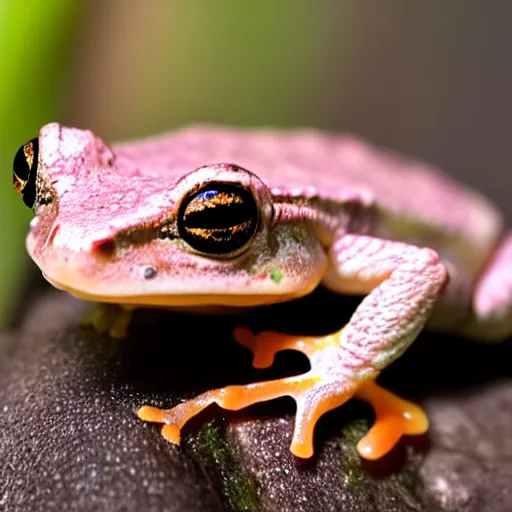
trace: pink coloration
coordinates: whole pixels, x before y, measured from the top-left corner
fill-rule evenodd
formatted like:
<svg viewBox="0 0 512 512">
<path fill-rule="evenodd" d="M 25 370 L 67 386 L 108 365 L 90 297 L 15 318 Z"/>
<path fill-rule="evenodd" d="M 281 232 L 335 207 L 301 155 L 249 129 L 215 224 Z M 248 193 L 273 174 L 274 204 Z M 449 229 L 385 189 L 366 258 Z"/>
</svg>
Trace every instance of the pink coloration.
<svg viewBox="0 0 512 512">
<path fill-rule="evenodd" d="M 409 245 L 403 243 L 361 236 L 345 235 L 330 248 L 336 265 L 331 266 L 322 283 L 340 293 L 369 294 L 358 307 L 342 334 L 339 367 L 354 373 L 375 374 L 401 355 L 415 339 L 425 324 L 448 279 L 447 270 L 433 250 Z"/>
<path fill-rule="evenodd" d="M 421 162 L 408 160 L 396 154 L 373 147 L 350 135 L 336 135 L 314 130 L 244 130 L 219 127 L 197 126 L 142 141 L 114 145 L 120 173 L 131 176 L 135 170 L 146 176 L 160 176 L 167 180 L 171 177 L 178 179 L 198 167 L 219 162 L 232 162 L 255 173 L 271 189 L 273 196 L 317 197 L 343 203 L 353 196 L 369 205 L 376 203 L 380 209 L 410 218 L 419 219 L 440 229 L 460 233 L 472 240 L 485 243 L 492 237 L 499 216 L 481 196 L 455 183 L 436 169 Z M 168 151 L 161 148 L 173 148 Z"/>
<path fill-rule="evenodd" d="M 316 238 L 310 237 L 291 255 L 287 252 L 272 254 L 267 241 L 274 211 L 270 192 L 254 174 L 229 164 L 211 165 L 205 168 L 193 169 L 178 180 L 171 172 L 168 178 L 143 174 L 136 162 L 129 162 L 121 155 L 115 157 L 89 132 L 52 124 L 42 128 L 40 135 L 40 174 L 54 200 L 37 211 L 39 221 L 30 232 L 27 242 L 29 252 L 52 283 L 79 296 L 93 300 L 165 306 L 173 305 L 218 304 L 240 306 L 284 300 L 309 292 L 319 283 L 326 264 L 325 255 Z M 246 263 L 249 253 L 239 258 L 219 260 L 188 252 L 171 240 L 176 238 L 176 216 L 182 198 L 198 184 L 214 181 L 236 182 L 252 190 L 260 206 L 260 230 L 251 245 L 257 256 L 251 265 Z M 280 267 L 285 277 L 277 288 L 269 275 L 274 265 Z M 109 259 L 102 258 L 97 245 L 112 241 L 114 251 Z M 143 271 L 148 265 L 158 269 L 156 278 L 149 280 L 142 279 Z M 170 228 L 170 238 L 159 238 L 158 229 L 167 224 Z M 273 233 L 277 243 L 285 234 L 276 229 Z M 161 150 L 147 161 L 159 162 Z M 49 233 L 57 224 L 60 230 L 50 239 Z M 267 275 L 266 280 L 254 279 L 254 275 Z M 59 152 L 65 153 L 66 158 L 57 159 Z M 188 304 L 183 296 L 189 297 Z"/>
<path fill-rule="evenodd" d="M 257 365 L 267 365 L 272 354 L 289 346 L 305 352 L 312 362 L 312 374 L 274 381 L 212 391 L 166 412 L 146 407 L 141 416 L 150 421 L 164 421 L 164 436 L 176 442 L 182 424 L 213 401 L 231 410 L 283 395 L 294 396 L 299 407 L 292 449 L 300 456 L 311 456 L 313 427 L 321 415 L 354 395 L 370 401 L 380 417 L 359 448 L 375 458 L 389 451 L 403 433 L 424 433 L 428 423 L 416 407 L 389 395 L 373 383 L 379 372 L 404 352 L 425 325 L 483 340 L 505 338 L 512 333 L 512 237 L 508 234 L 499 246 L 504 229 L 501 214 L 480 195 L 459 185 L 431 167 L 375 148 L 354 138 L 311 131 L 242 130 L 214 127 L 194 127 L 141 141 L 114 145 L 112 151 L 90 132 L 51 124 L 40 130 L 36 214 L 27 242 L 28 251 L 51 283 L 84 299 L 143 306 L 180 307 L 255 306 L 302 297 L 321 283 L 341 294 L 367 294 L 341 333 L 309 341 L 274 334 L 263 357 L 259 341 L 246 336 L 238 340 L 255 351 Z M 232 197 L 218 195 L 218 203 L 202 198 L 192 216 L 205 222 L 186 227 L 207 243 L 232 242 L 250 222 L 252 238 L 232 254 L 198 253 L 184 234 L 181 203 L 206 184 L 242 187 L 252 203 L 251 218 L 243 220 L 243 206 L 232 207 Z M 414 411 L 415 421 L 411 423 L 403 411 Z M 211 215 L 223 208 L 230 208 L 229 214 Z M 228 224 L 213 228 L 216 221 Z"/>
<path fill-rule="evenodd" d="M 494 313 L 502 314 L 512 294 L 512 268 L 510 264 L 512 260 L 512 234 L 509 233 L 498 248 L 475 289 L 475 311 L 478 316 L 485 317 Z"/>
<path fill-rule="evenodd" d="M 490 341 L 500 341 L 511 335 L 512 300 L 512 233 L 508 232 L 499 245 L 484 271 L 479 278 L 475 286 L 472 313 L 469 321 L 463 327 L 460 333 L 477 340 L 482 339 Z"/>
</svg>

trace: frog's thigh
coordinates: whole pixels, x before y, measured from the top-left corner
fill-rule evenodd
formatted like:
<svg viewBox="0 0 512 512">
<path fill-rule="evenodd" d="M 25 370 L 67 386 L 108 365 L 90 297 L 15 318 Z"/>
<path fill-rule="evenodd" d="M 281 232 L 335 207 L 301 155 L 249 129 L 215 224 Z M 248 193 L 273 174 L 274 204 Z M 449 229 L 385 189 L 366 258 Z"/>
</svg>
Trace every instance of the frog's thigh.
<svg viewBox="0 0 512 512">
<path fill-rule="evenodd" d="M 492 342 L 505 340 L 512 337 L 512 233 L 508 232 L 495 251 L 493 256 L 485 270 L 482 274 L 474 289 L 471 313 L 470 317 L 462 328 L 458 329 L 459 333 L 479 341 L 487 341 Z"/>
</svg>

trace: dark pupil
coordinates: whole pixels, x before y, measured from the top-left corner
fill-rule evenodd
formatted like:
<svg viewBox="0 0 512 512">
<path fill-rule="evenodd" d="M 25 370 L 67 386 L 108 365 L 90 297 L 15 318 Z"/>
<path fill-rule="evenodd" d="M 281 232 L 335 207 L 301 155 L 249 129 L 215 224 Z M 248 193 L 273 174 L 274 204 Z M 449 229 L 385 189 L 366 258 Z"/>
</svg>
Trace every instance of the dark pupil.
<svg viewBox="0 0 512 512">
<path fill-rule="evenodd" d="M 38 155 L 39 147 L 37 137 L 20 147 L 15 156 L 13 164 L 13 182 L 16 190 L 22 198 L 26 205 L 32 208 L 34 204 L 36 195 L 36 184 L 38 160 Z"/>
<path fill-rule="evenodd" d="M 212 254 L 227 254 L 243 247 L 252 237 L 256 231 L 258 220 L 258 209 L 252 193 L 241 186 L 229 184 L 210 184 L 189 198 L 182 207 L 179 224 L 181 237 L 194 248 L 201 252 Z"/>
</svg>

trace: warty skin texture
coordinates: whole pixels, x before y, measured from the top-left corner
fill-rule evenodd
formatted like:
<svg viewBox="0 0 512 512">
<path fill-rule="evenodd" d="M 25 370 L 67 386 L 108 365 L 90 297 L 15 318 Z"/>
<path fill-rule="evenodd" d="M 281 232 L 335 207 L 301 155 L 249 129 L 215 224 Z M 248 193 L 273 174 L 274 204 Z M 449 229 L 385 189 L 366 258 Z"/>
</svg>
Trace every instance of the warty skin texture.
<svg viewBox="0 0 512 512">
<path fill-rule="evenodd" d="M 347 325 L 333 336 L 306 341 L 285 336 L 292 348 L 306 352 L 312 363 L 312 371 L 298 378 L 213 391 L 168 411 L 147 407 L 138 412 L 143 419 L 165 423 L 164 436 L 178 443 L 180 426 L 212 401 L 232 410 L 282 395 L 292 395 L 299 404 L 292 451 L 300 457 L 312 456 L 312 430 L 319 416 L 355 395 L 369 401 L 379 413 L 373 429 L 361 442 L 360 454 L 375 458 L 387 452 L 403 433 L 422 433 L 428 426 L 425 416 L 409 403 L 390 397 L 373 382 L 380 372 L 407 349 L 429 320 L 434 328 L 489 340 L 505 338 L 512 329 L 511 313 L 512 281 L 508 239 L 505 235 L 500 213 L 482 196 L 456 184 L 433 168 L 375 148 L 352 137 L 311 131 L 238 130 L 215 127 L 193 127 L 141 141 L 119 144 L 110 149 L 91 132 L 49 124 L 40 130 L 35 219 L 27 239 L 27 249 L 50 283 L 87 300 L 145 307 L 257 306 L 304 296 L 321 283 L 337 293 L 366 295 Z M 238 184 L 251 192 L 259 207 L 258 231 L 246 249 L 230 258 L 198 254 L 179 236 L 180 202 L 205 184 L 215 182 Z M 234 333 L 238 341 L 257 353 L 260 337 L 281 351 L 283 335 L 249 334 Z M 502 294 L 495 294 L 489 285 L 501 277 Z M 383 418 L 392 415 L 397 420 L 391 427 Z"/>
</svg>

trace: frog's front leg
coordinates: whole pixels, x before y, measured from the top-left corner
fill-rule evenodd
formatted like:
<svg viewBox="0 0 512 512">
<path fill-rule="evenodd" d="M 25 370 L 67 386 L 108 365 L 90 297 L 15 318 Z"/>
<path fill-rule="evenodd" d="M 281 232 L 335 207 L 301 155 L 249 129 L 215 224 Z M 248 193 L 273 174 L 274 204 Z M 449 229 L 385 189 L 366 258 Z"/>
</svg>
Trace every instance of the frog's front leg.
<svg viewBox="0 0 512 512">
<path fill-rule="evenodd" d="M 341 293 L 369 293 L 356 310 L 347 326 L 332 335 L 319 338 L 307 338 L 265 332 L 254 338 L 247 330 L 236 330 L 235 335 L 240 343 L 254 351 L 254 366 L 265 367 L 271 364 L 275 353 L 280 350 L 293 349 L 303 351 L 311 360 L 311 370 L 304 375 L 243 386 L 232 386 L 204 393 L 194 399 L 168 410 L 146 406 L 139 410 L 139 417 L 147 421 L 164 423 L 163 434 L 170 441 L 179 443 L 181 427 L 193 416 L 214 402 L 229 410 L 237 410 L 254 403 L 289 395 L 297 401 L 297 414 L 291 449 L 294 454 L 301 457 L 310 457 L 313 453 L 312 439 L 314 427 L 320 416 L 354 396 L 370 402 L 376 411 L 376 423 L 358 445 L 359 454 L 368 459 L 379 458 L 389 451 L 403 434 L 419 434 L 425 432 L 429 423 L 422 411 L 414 405 L 391 395 L 373 382 L 383 368 L 399 357 L 414 340 L 426 322 L 434 305 L 447 281 L 447 271 L 434 251 L 400 243 L 362 236 L 344 235 L 331 248 L 331 267 L 325 278 L 327 286 Z"/>
<path fill-rule="evenodd" d="M 91 328 L 100 335 L 107 334 L 114 339 L 119 339 L 127 337 L 128 328 L 131 322 L 135 308 L 128 305 L 122 305 L 111 303 L 97 303 L 83 315 L 80 323 L 81 327 L 87 328 Z"/>
</svg>

